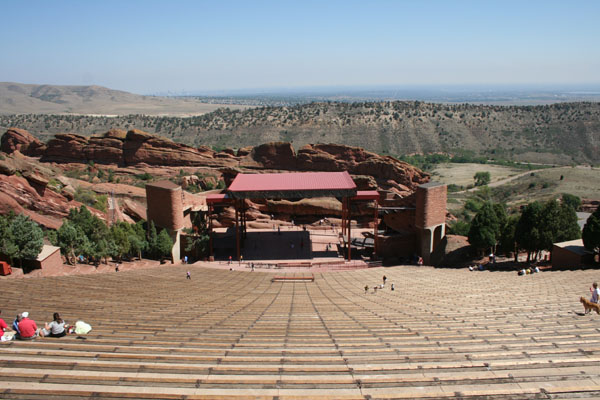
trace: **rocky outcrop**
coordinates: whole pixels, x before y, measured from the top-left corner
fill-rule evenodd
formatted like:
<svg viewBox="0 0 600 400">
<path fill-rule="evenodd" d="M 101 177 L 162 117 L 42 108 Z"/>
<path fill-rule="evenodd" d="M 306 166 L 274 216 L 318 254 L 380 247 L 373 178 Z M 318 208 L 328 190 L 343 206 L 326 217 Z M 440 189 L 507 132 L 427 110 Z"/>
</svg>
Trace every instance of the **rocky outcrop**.
<svg viewBox="0 0 600 400">
<path fill-rule="evenodd" d="M 196 148 L 171 141 L 171 140 L 153 135 L 139 130 L 130 130 L 127 134 L 123 144 L 123 160 L 125 165 L 134 165 L 140 163 L 144 163 L 152 165 L 177 166 L 224 166 L 236 164 L 235 157 L 228 155 L 229 157 L 216 158 L 214 151 L 206 147 Z"/>
<path fill-rule="evenodd" d="M 306 145 L 298 151 L 297 160 L 297 169 L 303 171 L 347 171 L 351 174 L 372 176 L 380 186 L 385 187 L 400 184 L 414 191 L 418 185 L 429 181 L 429 175 L 407 163 L 398 160 L 389 156 L 382 156 L 366 151 L 362 148 L 333 144 Z"/>
<path fill-rule="evenodd" d="M 49 162 L 57 162 L 61 163 L 72 162 L 80 162 L 85 163 L 89 162 L 85 150 L 88 144 L 89 139 L 83 136 L 74 134 L 58 134 L 48 142 L 46 150 L 42 156 L 40 161 Z"/>
<path fill-rule="evenodd" d="M 121 166 L 146 164 L 151 166 L 194 167 L 219 167 L 223 170 L 235 171 L 239 168 L 299 171 L 347 171 L 354 176 L 372 177 L 372 181 L 361 177 L 360 185 L 361 189 L 374 188 L 392 189 L 401 197 L 415 190 L 416 186 L 429 180 L 429 175 L 406 163 L 389 156 L 382 156 L 357 147 L 333 144 L 306 145 L 296 152 L 290 143 L 281 142 L 266 143 L 252 148 L 242 148 L 236 154 L 229 148 L 218 153 L 205 146 L 197 148 L 178 143 L 171 140 L 134 129 L 126 132 L 119 130 L 111 130 L 99 137 L 86 137 L 75 134 L 58 134 L 44 147 L 26 131 L 11 129 L 3 136 L 2 141 L 9 153 L 18 150 L 27 155 L 34 155 L 42 151 L 42 161 L 117 164 Z"/>
<path fill-rule="evenodd" d="M 204 146 L 196 148 L 182 144 L 138 130 L 131 130 L 126 133 L 119 130 L 111 130 L 102 136 L 88 138 L 77 134 L 58 134 L 48 142 L 47 147 L 41 155 L 41 160 L 45 162 L 57 162 L 61 163 L 70 162 L 88 163 L 92 161 L 99 164 L 116 164 L 121 166 L 142 164 L 168 166 L 213 166 L 218 167 L 238 164 L 235 156 L 228 153 L 216 153 L 209 148 Z M 35 156 L 31 152 L 24 154 Z"/>
<path fill-rule="evenodd" d="M 2 137 L 0 141 L 0 150 L 6 153 L 10 154 L 16 151 L 18 151 L 25 155 L 36 156 L 41 156 L 47 147 L 40 141 L 24 129 L 10 128 Z"/>
<path fill-rule="evenodd" d="M 294 150 L 291 144 L 286 142 L 273 142 L 260 145 L 253 148 L 249 155 L 250 158 L 264 168 L 272 169 L 293 170 L 297 170 L 297 158 Z"/>
<path fill-rule="evenodd" d="M 10 176 L 0 175 L 0 214 L 5 214 L 12 211 L 18 214 L 22 213 L 28 216 L 38 223 L 48 228 L 57 229 L 62 225 L 62 219 L 67 216 L 70 209 L 74 207 L 80 207 L 81 203 L 69 200 L 65 197 L 51 190 L 45 190 L 41 193 L 33 187 L 27 179 L 14 175 Z M 95 210 L 91 210 L 97 215 L 105 219 L 105 215 Z"/>
</svg>

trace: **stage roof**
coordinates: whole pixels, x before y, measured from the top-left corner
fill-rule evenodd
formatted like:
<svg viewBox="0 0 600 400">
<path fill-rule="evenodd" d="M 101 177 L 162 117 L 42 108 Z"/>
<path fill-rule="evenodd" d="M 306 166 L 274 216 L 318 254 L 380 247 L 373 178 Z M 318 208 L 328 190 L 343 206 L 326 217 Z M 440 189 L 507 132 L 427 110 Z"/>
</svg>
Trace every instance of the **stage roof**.
<svg viewBox="0 0 600 400">
<path fill-rule="evenodd" d="M 311 172 L 289 173 L 247 174 L 238 174 L 227 190 L 228 195 L 233 198 L 299 198 L 322 197 L 348 197 L 355 196 L 357 192 L 355 183 L 347 172 Z"/>
<path fill-rule="evenodd" d="M 216 204 L 230 202 L 232 199 L 228 197 L 226 193 L 221 193 L 217 194 L 210 194 L 206 196 L 206 200 L 207 204 Z"/>
<path fill-rule="evenodd" d="M 374 191 L 357 191 L 357 192 L 356 196 L 352 197 L 352 200 L 379 200 L 379 194 L 377 191 L 373 190 Z"/>
</svg>

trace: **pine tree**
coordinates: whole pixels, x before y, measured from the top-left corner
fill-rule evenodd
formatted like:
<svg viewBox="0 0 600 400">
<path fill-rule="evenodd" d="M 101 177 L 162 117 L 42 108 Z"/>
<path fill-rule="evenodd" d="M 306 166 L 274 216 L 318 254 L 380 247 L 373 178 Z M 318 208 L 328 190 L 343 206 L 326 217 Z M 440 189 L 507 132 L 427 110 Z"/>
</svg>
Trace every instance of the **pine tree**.
<svg viewBox="0 0 600 400">
<path fill-rule="evenodd" d="M 153 257 L 157 257 L 158 255 L 156 249 L 157 249 L 158 235 L 157 230 L 153 221 L 151 220 L 148 225 L 148 250 L 152 258 Z"/>
<path fill-rule="evenodd" d="M 168 258 L 171 256 L 173 245 L 173 241 L 170 236 L 167 230 L 163 228 L 158 235 L 157 240 L 157 244 L 156 249 L 157 253 L 160 258 Z"/>
<path fill-rule="evenodd" d="M 490 202 L 485 202 L 472 221 L 468 237 L 469 243 L 479 251 L 481 252 L 494 247 L 499 240 L 501 227 L 499 219 L 494 206 Z"/>
<path fill-rule="evenodd" d="M 582 236 L 583 242 L 586 249 L 590 251 L 599 252 L 600 244 L 600 207 L 598 207 L 595 212 L 591 214 L 588 218 L 586 223 L 583 229 Z"/>
<path fill-rule="evenodd" d="M 44 236 L 43 231 L 38 225 L 28 217 L 22 214 L 18 214 L 11 222 L 9 226 L 9 231 L 12 236 L 12 240 L 17 250 L 15 254 L 15 258 L 19 259 L 22 267 L 22 259 L 36 259 L 43 247 L 43 240 Z"/>
<path fill-rule="evenodd" d="M 536 201 L 525 206 L 520 217 L 516 227 L 515 238 L 518 248 L 525 249 L 528 253 L 527 262 L 529 262 L 533 253 L 541 249 L 541 234 L 539 230 L 538 222 L 540 219 L 542 211 L 542 207 L 540 203 Z"/>
</svg>

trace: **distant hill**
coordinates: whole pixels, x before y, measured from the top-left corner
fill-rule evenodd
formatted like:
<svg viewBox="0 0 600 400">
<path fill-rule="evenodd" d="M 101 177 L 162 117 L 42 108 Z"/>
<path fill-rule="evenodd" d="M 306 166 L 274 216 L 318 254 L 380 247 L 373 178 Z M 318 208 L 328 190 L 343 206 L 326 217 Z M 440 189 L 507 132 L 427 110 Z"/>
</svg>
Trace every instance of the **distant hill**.
<svg viewBox="0 0 600 400">
<path fill-rule="evenodd" d="M 391 102 L 333 103 L 315 103 L 285 107 L 264 107 L 241 110 L 220 109 L 208 114 L 187 118 L 141 116 L 102 117 L 35 115 L 0 116 L 0 129 L 12 126 L 22 128 L 43 139 L 49 134 L 68 132 L 89 135 L 103 133 L 112 128 L 128 129 L 137 128 L 194 146 L 207 145 L 217 148 L 238 148 L 273 141 L 292 142 L 295 148 L 311 143 L 337 143 L 361 147 L 382 154 L 400 155 L 416 153 L 446 152 L 529 162 L 569 164 L 574 163 L 600 163 L 600 103 L 561 103 L 539 106 L 500 106 L 461 104 L 457 105 L 396 101 Z"/>
<path fill-rule="evenodd" d="M 79 114 L 112 115 L 144 114 L 149 115 L 198 115 L 213 111 L 223 105 L 217 104 L 208 104 L 192 98 L 175 98 L 138 95 L 122 91 L 114 90 L 99 86 L 66 86 L 26 84 L 6 82 L 0 82 L 0 114 Z M 231 108 L 246 108 L 246 106 L 226 105 Z"/>
</svg>

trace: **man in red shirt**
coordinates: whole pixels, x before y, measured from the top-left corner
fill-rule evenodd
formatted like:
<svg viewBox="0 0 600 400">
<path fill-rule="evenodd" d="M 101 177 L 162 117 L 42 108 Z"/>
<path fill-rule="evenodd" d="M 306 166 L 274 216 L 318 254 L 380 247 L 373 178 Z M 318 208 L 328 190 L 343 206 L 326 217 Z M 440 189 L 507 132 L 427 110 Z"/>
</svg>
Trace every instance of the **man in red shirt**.
<svg viewBox="0 0 600 400">
<path fill-rule="evenodd" d="M 22 312 L 22 318 L 18 325 L 19 330 L 20 334 L 17 339 L 25 340 L 29 340 L 33 339 L 37 337 L 37 327 L 36 323 L 32 320 L 28 318 L 28 312 Z"/>
<path fill-rule="evenodd" d="M 8 331 L 10 330 L 7 325 L 5 321 L 1 318 L 0 319 L 0 333 L 3 333 L 4 331 Z M 0 309 L 0 313 L 1 315 L 1 311 Z M 0 336 L 2 336 L 1 334 Z"/>
</svg>

